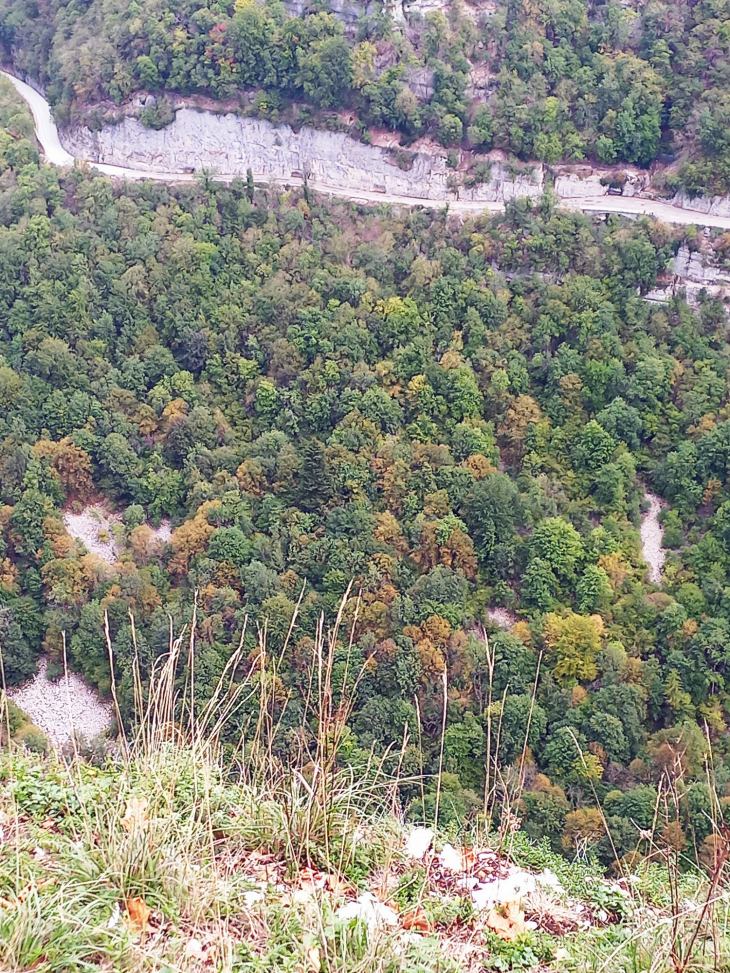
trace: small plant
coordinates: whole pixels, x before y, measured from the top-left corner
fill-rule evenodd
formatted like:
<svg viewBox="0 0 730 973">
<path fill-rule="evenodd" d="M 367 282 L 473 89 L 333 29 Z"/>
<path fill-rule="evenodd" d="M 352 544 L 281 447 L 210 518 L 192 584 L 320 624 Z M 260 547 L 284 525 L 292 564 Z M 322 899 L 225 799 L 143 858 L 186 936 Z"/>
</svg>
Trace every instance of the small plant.
<svg viewBox="0 0 730 973">
<path fill-rule="evenodd" d="M 555 943 L 551 936 L 531 932 L 521 936 L 509 943 L 490 931 L 484 934 L 491 954 L 485 962 L 485 969 L 501 971 L 514 970 L 529 970 L 551 962 L 555 955 Z"/>
<path fill-rule="evenodd" d="M 398 147 L 393 150 L 393 154 L 398 168 L 404 171 L 408 171 L 412 169 L 415 161 L 415 153 L 409 152 L 402 148 Z"/>
<path fill-rule="evenodd" d="M 465 179 L 465 185 L 470 188 L 479 185 L 489 182 L 491 178 L 491 163 L 483 161 L 477 161 L 470 169 Z"/>
<path fill-rule="evenodd" d="M 64 669 L 62 663 L 53 661 L 49 661 L 46 668 L 46 679 L 50 682 L 57 682 L 64 674 Z"/>
<path fill-rule="evenodd" d="M 424 869 L 420 866 L 412 871 L 407 872 L 403 875 L 398 885 L 392 894 L 393 899 L 401 909 L 406 909 L 414 906 L 422 901 L 423 896 L 426 885 L 426 877 Z"/>
</svg>

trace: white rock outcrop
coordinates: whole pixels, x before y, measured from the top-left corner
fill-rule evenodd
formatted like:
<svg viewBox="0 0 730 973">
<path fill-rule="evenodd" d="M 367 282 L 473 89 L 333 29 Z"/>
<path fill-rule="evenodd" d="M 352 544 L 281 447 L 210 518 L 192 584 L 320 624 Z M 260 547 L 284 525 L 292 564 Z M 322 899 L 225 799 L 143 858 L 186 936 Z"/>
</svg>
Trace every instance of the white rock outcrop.
<svg viewBox="0 0 730 973">
<path fill-rule="evenodd" d="M 672 204 L 676 207 L 693 211 L 701 214 L 721 217 L 726 218 L 730 217 L 730 196 L 698 197 L 700 196 L 693 197 L 683 193 L 679 193 L 672 199 Z"/>
<path fill-rule="evenodd" d="M 270 176 L 279 179 L 307 175 L 313 183 L 325 183 L 334 189 L 371 192 L 444 201 L 457 198 L 449 186 L 454 172 L 447 166 L 445 156 L 414 153 L 412 166 L 406 171 L 397 166 L 394 155 L 385 149 L 359 142 L 345 134 L 306 128 L 296 132 L 289 126 L 232 114 L 216 114 L 182 107 L 173 123 L 161 130 L 147 129 L 133 116 L 95 132 L 79 125 L 61 134 L 64 147 L 74 156 L 100 163 L 141 170 L 178 171 L 211 169 L 222 175 L 242 175 L 250 168 L 258 176 Z M 489 181 L 470 189 L 459 188 L 458 199 L 501 202 L 521 196 L 539 197 L 543 191 L 544 173 L 539 164 L 529 173 L 512 175 L 500 162 L 493 162 Z"/>
</svg>

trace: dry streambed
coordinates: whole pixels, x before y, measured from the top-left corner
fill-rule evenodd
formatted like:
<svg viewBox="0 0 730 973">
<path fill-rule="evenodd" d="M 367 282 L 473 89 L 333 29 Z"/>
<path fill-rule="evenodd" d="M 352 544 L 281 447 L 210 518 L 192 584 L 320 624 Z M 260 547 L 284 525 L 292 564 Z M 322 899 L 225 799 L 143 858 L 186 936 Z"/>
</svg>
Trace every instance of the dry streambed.
<svg viewBox="0 0 730 973">
<path fill-rule="evenodd" d="M 643 557 L 648 566 L 648 576 L 650 581 L 655 584 L 661 584 L 663 567 L 666 557 L 666 553 L 662 543 L 663 537 L 663 529 L 659 520 L 659 516 L 665 505 L 664 501 L 658 496 L 647 491 L 644 496 L 649 505 L 647 510 L 643 513 L 640 532 Z M 508 630 L 518 621 L 518 617 L 508 609 L 501 607 L 491 607 L 486 610 L 489 619 L 501 628 Z"/>
<path fill-rule="evenodd" d="M 645 499 L 649 504 L 649 509 L 642 515 L 641 534 L 642 551 L 644 559 L 649 567 L 648 577 L 651 582 L 657 584 L 661 584 L 662 571 L 666 556 L 662 543 L 663 535 L 663 529 L 659 521 L 659 514 L 665 505 L 661 498 L 649 492 L 645 492 Z"/>
<path fill-rule="evenodd" d="M 76 514 L 67 511 L 62 518 L 67 531 L 73 538 L 82 542 L 88 551 L 109 563 L 117 561 L 119 550 L 118 545 L 114 536 L 114 526 L 121 523 L 121 515 L 107 512 L 101 507 L 97 506 L 91 506 Z"/>
</svg>

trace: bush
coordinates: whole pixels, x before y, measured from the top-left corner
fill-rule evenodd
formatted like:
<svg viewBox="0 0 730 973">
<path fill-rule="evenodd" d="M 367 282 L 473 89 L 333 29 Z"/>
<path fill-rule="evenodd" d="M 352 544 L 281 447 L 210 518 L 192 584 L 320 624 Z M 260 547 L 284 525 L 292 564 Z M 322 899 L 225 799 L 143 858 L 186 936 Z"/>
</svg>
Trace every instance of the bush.
<svg viewBox="0 0 730 973">
<path fill-rule="evenodd" d="M 174 122 L 176 117 L 176 112 L 169 101 L 165 98 L 160 98 L 152 104 L 145 107 L 139 114 L 139 121 L 147 128 L 156 130 L 160 130 L 168 126 Z"/>
<path fill-rule="evenodd" d="M 3 730 L 9 727 L 11 735 L 15 734 L 20 728 L 28 724 L 29 720 L 26 714 L 11 700 L 2 693 L 2 699 L 5 707 L 7 707 L 7 711 L 2 713 L 2 717 Z"/>
<path fill-rule="evenodd" d="M 40 754 L 44 754 L 48 752 L 49 748 L 49 741 L 45 734 L 37 727 L 31 724 L 27 724 L 16 734 L 16 740 L 32 752 Z"/>
<path fill-rule="evenodd" d="M 445 147 L 459 144 L 463 137 L 463 125 L 461 121 L 457 116 L 450 114 L 445 114 L 441 120 L 438 127 L 437 136 L 438 141 Z"/>
</svg>

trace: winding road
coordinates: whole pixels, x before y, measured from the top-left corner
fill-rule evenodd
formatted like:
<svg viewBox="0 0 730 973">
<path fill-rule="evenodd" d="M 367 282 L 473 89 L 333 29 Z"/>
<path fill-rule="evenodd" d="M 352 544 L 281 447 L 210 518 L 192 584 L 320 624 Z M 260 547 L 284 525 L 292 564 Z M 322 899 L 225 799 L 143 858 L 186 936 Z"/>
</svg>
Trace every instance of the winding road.
<svg viewBox="0 0 730 973">
<path fill-rule="evenodd" d="M 126 168 L 73 157 L 63 146 L 48 103 L 42 95 L 29 85 L 5 71 L 0 71 L 1 75 L 8 79 L 29 106 L 34 118 L 36 135 L 47 161 L 55 166 L 66 167 L 79 163 L 87 165 L 112 178 L 172 182 L 189 182 L 195 179 L 195 174 L 172 171 Z M 613 213 L 628 216 L 648 215 L 670 223 L 730 229 L 730 217 L 706 214 L 694 210 L 681 208 L 670 203 L 636 197 L 586 195 L 560 199 L 563 207 L 601 214 Z M 314 191 L 358 202 L 378 204 L 389 203 L 398 205 L 445 207 L 447 200 L 345 189 L 309 179 L 309 185 Z M 485 212 L 503 212 L 504 204 L 500 202 L 455 200 L 448 201 L 449 211 L 458 215 L 467 215 Z M 291 186 L 302 185 L 303 180 L 296 177 L 279 177 L 253 172 L 257 180 Z M 246 173 L 216 174 L 217 179 L 228 181 L 246 174 Z"/>
</svg>

